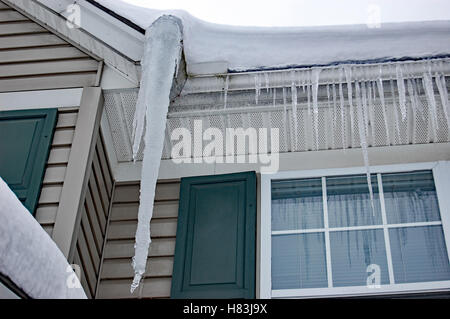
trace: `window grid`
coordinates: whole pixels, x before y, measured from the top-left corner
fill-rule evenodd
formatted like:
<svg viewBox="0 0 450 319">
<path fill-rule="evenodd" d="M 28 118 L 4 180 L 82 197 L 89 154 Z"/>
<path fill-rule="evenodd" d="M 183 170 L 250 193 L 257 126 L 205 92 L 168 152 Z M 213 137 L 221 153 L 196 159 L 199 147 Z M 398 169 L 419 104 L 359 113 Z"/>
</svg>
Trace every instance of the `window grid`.
<svg viewBox="0 0 450 319">
<path fill-rule="evenodd" d="M 288 230 L 280 231 L 271 231 L 272 236 L 281 235 L 301 234 L 312 233 L 325 233 L 326 262 L 327 266 L 328 287 L 333 288 L 331 255 L 330 232 L 383 229 L 386 249 L 386 256 L 387 260 L 390 285 L 396 284 L 395 283 L 389 233 L 389 229 L 394 228 L 420 227 L 423 226 L 443 226 L 441 217 L 440 221 L 404 223 L 394 224 L 388 224 L 385 203 L 382 179 L 382 173 L 376 173 L 377 179 L 378 191 L 381 209 L 382 219 L 382 224 L 376 225 L 355 226 L 341 227 L 329 227 L 328 212 L 328 198 L 326 180 L 327 176 L 322 176 L 321 179 L 322 186 L 323 208 L 324 228 Z"/>
</svg>

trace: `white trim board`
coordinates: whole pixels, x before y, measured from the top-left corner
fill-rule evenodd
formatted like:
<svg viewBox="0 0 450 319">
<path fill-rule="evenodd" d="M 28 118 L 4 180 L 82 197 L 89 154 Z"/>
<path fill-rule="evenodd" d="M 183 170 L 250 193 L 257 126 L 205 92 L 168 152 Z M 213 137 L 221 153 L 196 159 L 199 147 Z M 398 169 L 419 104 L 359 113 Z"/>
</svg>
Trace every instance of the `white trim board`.
<svg viewBox="0 0 450 319">
<path fill-rule="evenodd" d="M 6 111 L 30 109 L 55 108 L 77 107 L 80 106 L 83 89 L 81 88 L 77 88 L 73 89 L 48 90 L 36 91 L 12 92 L 4 93 L 0 93 L 0 111 Z"/>
<path fill-rule="evenodd" d="M 364 165 L 361 149 L 348 149 L 346 150 L 336 150 L 284 153 L 280 154 L 280 172 L 287 171 L 309 170 L 333 168 L 359 167 Z M 434 143 L 428 144 L 405 145 L 369 148 L 369 157 L 371 165 L 384 165 L 441 161 L 450 160 L 450 143 Z M 159 179 L 178 179 L 183 177 L 200 176 L 233 173 L 247 171 L 253 171 L 260 172 L 260 164 L 176 164 L 171 160 L 162 160 L 159 173 Z M 108 137 L 111 133 L 107 125 L 107 120 L 102 121 L 102 128 L 107 148 L 108 155 L 110 159 L 114 178 L 118 182 L 124 182 L 139 181 L 141 177 L 142 162 L 134 162 L 119 163 L 116 158 L 114 148 L 112 142 L 112 137 L 108 142 Z"/>
</svg>

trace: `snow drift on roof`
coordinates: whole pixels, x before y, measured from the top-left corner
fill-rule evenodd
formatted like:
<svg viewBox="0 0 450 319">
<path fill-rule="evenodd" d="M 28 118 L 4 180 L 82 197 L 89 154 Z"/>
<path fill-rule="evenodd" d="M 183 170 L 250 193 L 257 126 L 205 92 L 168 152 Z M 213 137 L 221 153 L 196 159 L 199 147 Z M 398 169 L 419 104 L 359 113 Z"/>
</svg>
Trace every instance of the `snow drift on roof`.
<svg viewBox="0 0 450 319">
<path fill-rule="evenodd" d="M 450 55 L 450 21 L 399 23 L 382 24 L 380 28 L 369 28 L 365 25 L 322 27 L 279 27 L 275 28 L 259 27 L 240 27 L 220 25 L 202 21 L 183 11 L 162 11 L 133 6 L 122 1 L 97 0 L 97 2 L 141 27 L 147 29 L 160 15 L 169 14 L 177 16 L 183 21 L 184 31 L 184 49 L 188 67 L 196 64 L 224 62 L 229 71 L 241 71 L 334 64 L 341 63 L 433 57 Z"/>
</svg>

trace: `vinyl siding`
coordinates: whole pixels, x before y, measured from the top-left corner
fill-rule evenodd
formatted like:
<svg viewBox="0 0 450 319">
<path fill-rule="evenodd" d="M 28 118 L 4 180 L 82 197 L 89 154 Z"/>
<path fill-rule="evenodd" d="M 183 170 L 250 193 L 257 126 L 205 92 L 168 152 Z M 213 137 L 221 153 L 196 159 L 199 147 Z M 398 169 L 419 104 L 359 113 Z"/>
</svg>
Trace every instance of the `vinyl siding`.
<svg viewBox="0 0 450 319">
<path fill-rule="evenodd" d="M 133 276 L 133 270 L 131 266 L 131 261 L 134 254 L 134 240 L 136 231 L 139 200 L 139 183 L 117 184 L 115 188 L 107 237 L 103 258 L 103 263 L 97 297 L 102 299 L 149 298 L 170 298 L 170 293 L 177 224 L 180 185 L 179 181 L 159 181 L 156 190 L 154 215 L 151 223 L 152 243 L 150 249 L 147 270 L 140 290 L 131 295 L 130 288 Z"/>
<path fill-rule="evenodd" d="M 100 136 L 96 145 L 91 167 L 91 172 L 87 186 L 83 209 L 82 208 L 80 226 L 77 239 L 74 259 L 74 263 L 79 265 L 82 271 L 81 278 L 82 285 L 89 298 L 94 298 L 96 294 L 98 280 L 101 264 L 101 258 L 103 251 L 110 205 L 113 189 L 113 181 L 109 165 L 107 161 L 103 142 Z"/>
<path fill-rule="evenodd" d="M 58 113 L 58 118 L 50 153 L 47 164 L 40 197 L 36 213 L 36 219 L 51 237 L 55 222 L 66 171 L 78 117 L 78 108 L 72 108 L 70 109 L 61 109 Z"/>
<path fill-rule="evenodd" d="M 37 90 L 95 86 L 100 72 L 100 63 L 67 42 L 21 14 L 0 1 L 0 92 Z"/>
</svg>

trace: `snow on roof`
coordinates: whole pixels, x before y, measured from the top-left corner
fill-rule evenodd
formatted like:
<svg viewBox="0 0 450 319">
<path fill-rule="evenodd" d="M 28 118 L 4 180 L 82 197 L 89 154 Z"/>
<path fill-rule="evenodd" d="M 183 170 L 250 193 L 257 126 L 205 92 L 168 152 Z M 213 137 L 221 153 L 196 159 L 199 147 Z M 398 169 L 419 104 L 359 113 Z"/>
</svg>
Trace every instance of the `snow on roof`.
<svg viewBox="0 0 450 319">
<path fill-rule="evenodd" d="M 181 10 L 163 11 L 139 7 L 117 0 L 97 0 L 97 2 L 125 18 L 146 29 L 162 14 L 173 14 L 182 20 L 184 29 L 184 47 L 187 66 L 219 62 L 224 63 L 229 71 L 241 71 L 335 64 L 339 63 L 384 61 L 414 58 L 423 58 L 450 55 L 450 21 L 442 21 L 381 24 L 381 28 L 370 28 L 365 25 L 314 27 L 241 27 L 220 25 L 202 21 Z"/>
<path fill-rule="evenodd" d="M 79 281 L 63 254 L 51 238 L 36 220 L 21 203 L 0 176 L 0 274 L 7 277 L 30 297 L 38 299 L 87 299 Z"/>
</svg>

